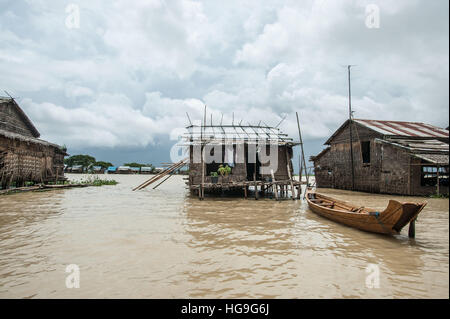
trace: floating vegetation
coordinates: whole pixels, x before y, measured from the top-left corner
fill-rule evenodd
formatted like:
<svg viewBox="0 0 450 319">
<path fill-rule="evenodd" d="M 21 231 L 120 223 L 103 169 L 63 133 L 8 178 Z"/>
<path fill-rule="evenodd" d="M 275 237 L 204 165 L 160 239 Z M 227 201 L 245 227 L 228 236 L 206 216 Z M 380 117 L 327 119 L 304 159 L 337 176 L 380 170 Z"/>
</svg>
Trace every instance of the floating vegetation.
<svg viewBox="0 0 450 319">
<path fill-rule="evenodd" d="M 85 185 L 99 186 L 108 185 L 115 185 L 119 183 L 115 180 L 109 179 L 102 179 L 97 176 L 90 176 L 85 179 L 83 179 L 78 182 L 71 182 L 73 183 L 77 183 Z"/>
</svg>

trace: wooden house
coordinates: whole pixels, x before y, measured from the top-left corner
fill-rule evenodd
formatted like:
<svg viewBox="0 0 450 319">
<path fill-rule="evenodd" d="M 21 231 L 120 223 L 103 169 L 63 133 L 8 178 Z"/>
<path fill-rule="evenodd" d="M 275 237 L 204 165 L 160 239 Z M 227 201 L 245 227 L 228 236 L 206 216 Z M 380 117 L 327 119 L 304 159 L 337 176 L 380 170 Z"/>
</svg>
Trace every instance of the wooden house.
<svg viewBox="0 0 450 319">
<path fill-rule="evenodd" d="M 410 195 L 429 195 L 437 192 L 449 194 L 449 131 L 444 129 L 427 124 L 414 122 L 384 121 L 356 119 L 345 122 L 325 143 L 328 147 L 311 159 L 314 163 L 315 178 L 317 187 L 343 189 L 379 193 Z"/>
<path fill-rule="evenodd" d="M 104 168 L 101 166 L 92 166 L 91 171 L 92 173 L 97 174 L 104 174 L 105 172 L 105 168 Z"/>
<path fill-rule="evenodd" d="M 153 172 L 153 167 L 149 167 L 143 166 L 145 167 L 141 167 L 140 174 L 152 174 Z"/>
<path fill-rule="evenodd" d="M 184 144 L 189 150 L 189 177 L 187 183 L 192 194 L 203 198 L 205 193 L 222 192 L 242 192 L 246 198 L 250 189 L 256 196 L 268 194 L 275 197 L 287 197 L 289 188 L 293 199 L 297 188 L 297 197 L 301 196 L 298 190 L 300 183 L 293 178 L 293 168 L 292 163 L 293 147 L 299 145 L 277 128 L 266 126 L 254 126 L 250 125 L 191 125 L 186 127 L 187 132 L 184 136 Z M 228 165 L 231 170 L 230 174 L 221 175 L 219 168 Z"/>
<path fill-rule="evenodd" d="M 117 174 L 131 174 L 132 172 L 131 167 L 129 166 L 119 166 L 117 169 Z"/>
<path fill-rule="evenodd" d="M 139 167 L 130 167 L 131 173 L 134 174 L 139 174 L 141 170 L 141 168 Z"/>
<path fill-rule="evenodd" d="M 39 139 L 40 134 L 31 121 L 19 106 L 14 99 L 8 98 L 0 97 L 0 184 L 1 188 L 8 188 L 12 185 L 19 186 L 24 186 L 26 182 L 45 183 L 65 180 L 64 173 L 64 158 L 67 154 L 65 149 L 55 144 Z"/>
<path fill-rule="evenodd" d="M 70 169 L 70 173 L 84 173 L 85 169 L 84 169 L 83 165 L 73 165 Z"/>
</svg>

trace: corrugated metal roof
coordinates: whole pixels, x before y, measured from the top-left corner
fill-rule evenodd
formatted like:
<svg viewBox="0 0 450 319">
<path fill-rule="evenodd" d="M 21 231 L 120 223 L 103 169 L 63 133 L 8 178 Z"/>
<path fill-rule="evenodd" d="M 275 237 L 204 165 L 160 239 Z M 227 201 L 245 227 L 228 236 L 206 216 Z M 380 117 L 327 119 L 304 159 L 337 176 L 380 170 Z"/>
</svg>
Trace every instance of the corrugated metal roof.
<svg viewBox="0 0 450 319">
<path fill-rule="evenodd" d="M 445 165 L 449 165 L 449 155 L 441 154 L 413 154 L 413 156 L 424 160 L 431 163 L 436 164 Z"/>
<path fill-rule="evenodd" d="M 422 137 L 431 138 L 449 138 L 449 131 L 432 125 L 418 122 L 387 121 L 374 120 L 358 119 L 354 119 L 354 122 L 358 123 L 368 128 L 378 132 L 383 135 L 398 136 Z"/>
<path fill-rule="evenodd" d="M 386 140 L 388 142 L 394 143 L 402 146 L 413 152 L 418 153 L 422 152 L 423 153 L 449 153 L 449 144 L 441 141 L 432 139 L 430 140 L 418 140 L 391 138 Z"/>
<path fill-rule="evenodd" d="M 435 164 L 448 165 L 449 161 L 449 144 L 438 140 L 424 140 L 402 139 L 397 138 L 381 139 L 376 138 L 375 142 L 387 144 L 403 149 L 411 154 L 411 156 L 416 157 Z"/>
</svg>

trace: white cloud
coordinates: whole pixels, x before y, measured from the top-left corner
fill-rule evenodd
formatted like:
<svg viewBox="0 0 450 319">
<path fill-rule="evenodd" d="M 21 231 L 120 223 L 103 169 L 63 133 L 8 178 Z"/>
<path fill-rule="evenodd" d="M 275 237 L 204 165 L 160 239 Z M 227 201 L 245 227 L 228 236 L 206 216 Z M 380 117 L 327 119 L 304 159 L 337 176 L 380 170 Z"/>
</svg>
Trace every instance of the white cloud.
<svg viewBox="0 0 450 319">
<path fill-rule="evenodd" d="M 113 3 L 106 1 L 79 1 L 81 25 L 80 29 L 67 29 L 64 24 L 66 16 L 65 3 L 50 1 L 8 2 L 0 14 L 0 87 L 23 99 L 19 101 L 46 139 L 71 146 L 112 147 L 152 145 L 157 137 L 187 124 L 186 111 L 193 121 L 203 119 L 204 103 L 214 122 L 231 122 L 233 113 L 236 120 L 256 124 L 261 120 L 273 126 L 285 115 L 289 115 L 280 127 L 296 139 L 295 111 L 300 112 L 305 139 L 325 138 L 347 118 L 347 82 L 345 64 L 358 64 L 352 71 L 353 103 L 356 117 L 420 121 L 442 126 L 448 126 L 448 2 L 442 0 L 433 2 L 401 0 L 395 2 L 383 0 L 331 1 L 251 1 L 244 3 L 234 0 L 224 2 L 183 0 L 169 1 L 158 0 L 129 2 L 120 0 Z M 365 6 L 371 2 L 380 6 L 381 29 L 365 28 Z"/>
</svg>

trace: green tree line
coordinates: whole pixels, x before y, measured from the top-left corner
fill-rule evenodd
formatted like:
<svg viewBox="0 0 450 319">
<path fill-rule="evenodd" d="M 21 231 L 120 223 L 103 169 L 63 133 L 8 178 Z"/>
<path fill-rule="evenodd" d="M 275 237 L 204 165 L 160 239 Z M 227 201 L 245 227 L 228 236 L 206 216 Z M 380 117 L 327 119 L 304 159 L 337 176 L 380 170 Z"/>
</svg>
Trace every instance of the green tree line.
<svg viewBox="0 0 450 319">
<path fill-rule="evenodd" d="M 64 159 L 64 164 L 69 165 L 67 166 L 71 167 L 75 165 L 81 165 L 85 168 L 88 168 L 92 166 L 99 166 L 105 169 L 111 166 L 115 166 L 112 163 L 104 161 L 97 161 L 94 156 L 78 154 L 80 155 L 74 155 Z M 130 163 L 127 163 L 123 164 L 124 166 L 137 167 L 150 167 L 154 168 L 152 164 L 143 164 L 139 163 L 134 162 Z"/>
</svg>

